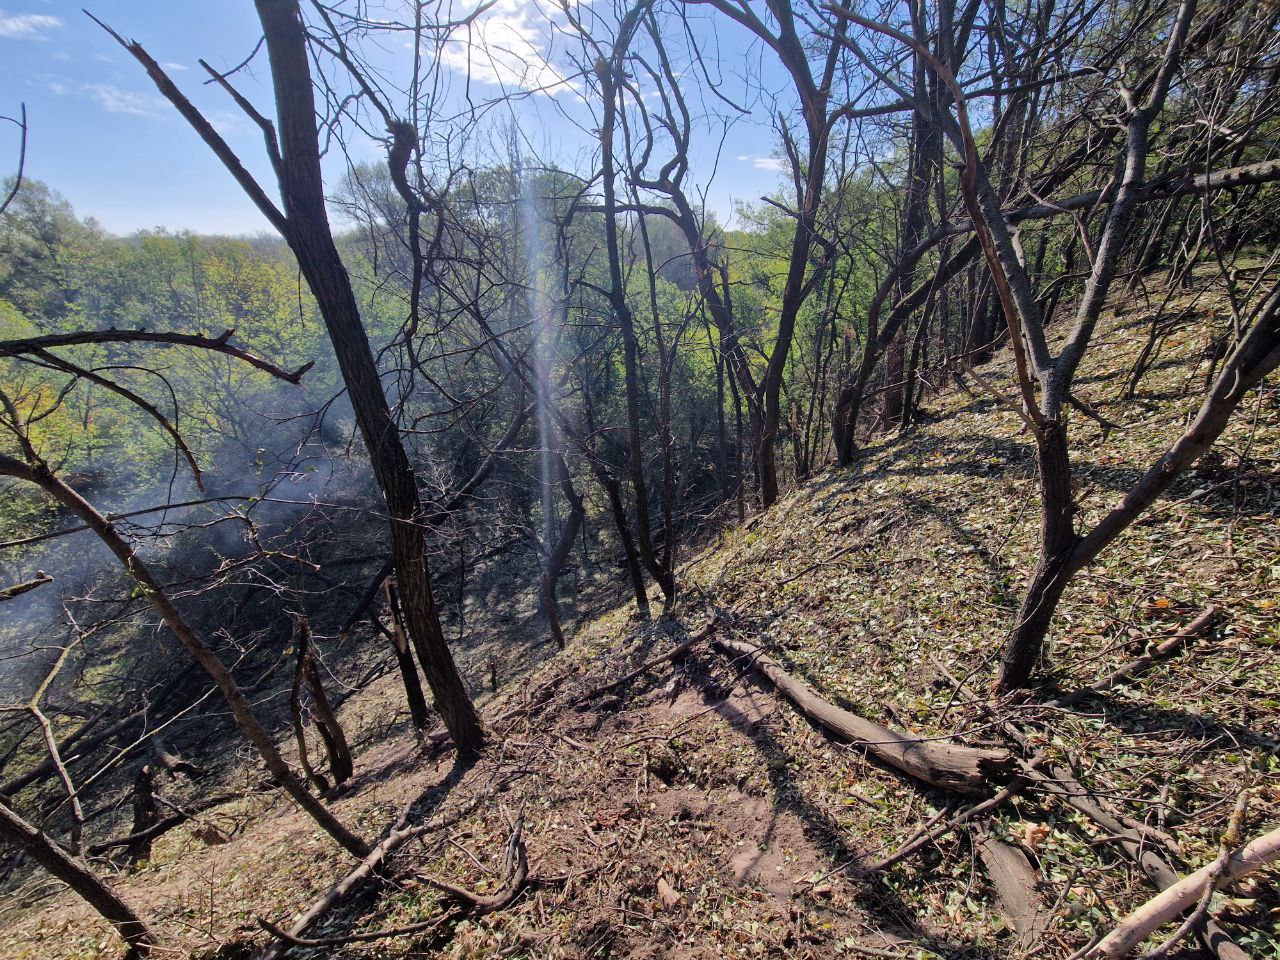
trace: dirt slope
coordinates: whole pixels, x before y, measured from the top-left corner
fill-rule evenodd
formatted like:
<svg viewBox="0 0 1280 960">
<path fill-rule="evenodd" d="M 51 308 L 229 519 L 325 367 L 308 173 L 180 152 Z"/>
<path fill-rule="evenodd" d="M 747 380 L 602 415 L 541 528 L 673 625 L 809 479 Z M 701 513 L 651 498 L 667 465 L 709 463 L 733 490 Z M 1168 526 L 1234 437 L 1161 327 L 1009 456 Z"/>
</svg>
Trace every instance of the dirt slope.
<svg viewBox="0 0 1280 960">
<path fill-rule="evenodd" d="M 389 679 L 345 705 L 345 719 L 364 735 L 354 792 L 336 803 L 338 814 L 372 835 L 412 802 L 411 820 L 448 822 L 398 854 L 392 879 L 333 913 L 307 936 L 323 938 L 429 920 L 445 913 L 431 878 L 486 892 L 499 887 L 510 826 L 521 813 L 534 884 L 506 910 L 405 937 L 293 952 L 292 956 L 621 957 L 1066 956 L 1153 891 L 1092 823 L 1035 790 L 1004 806 L 984 829 L 1022 850 L 1036 870 L 1044 922 L 1017 946 L 982 861 L 978 832 L 964 829 L 875 877 L 859 874 L 958 798 L 923 788 L 818 733 L 749 671 L 703 644 L 618 690 L 575 706 L 581 695 L 677 643 L 721 610 L 720 629 L 758 643 L 828 698 L 875 721 L 976 746 L 1002 743 L 983 700 L 1025 573 L 1033 561 L 1037 520 L 1030 446 L 1017 419 L 981 395 L 954 388 L 926 402 L 927 422 L 905 437 L 876 442 L 850 471 L 829 471 L 685 564 L 686 598 L 675 619 L 640 628 L 620 609 L 578 631 L 569 648 L 485 705 L 501 744 L 466 771 L 411 740 L 376 740 L 398 703 Z M 1246 834 L 1280 822 L 1280 560 L 1276 489 L 1280 476 L 1280 392 L 1273 386 L 1251 401 L 1207 460 L 1072 587 L 1053 633 L 1054 686 L 1068 691 L 1093 681 L 1216 603 L 1224 615 L 1213 632 L 1136 684 L 1049 714 L 1028 703 L 1009 711 L 1046 721 L 1032 741 L 1134 821 L 1156 826 L 1177 843 L 1179 871 L 1211 860 L 1241 788 L 1252 788 Z M 158 843 L 153 862 L 114 881 L 169 937 L 176 955 L 237 957 L 266 942 L 256 917 L 286 922 L 350 868 L 349 862 L 282 801 L 259 797 L 208 818 L 236 836 L 210 845 L 211 831 L 184 827 Z M 1132 403 L 1116 402 L 1146 334 L 1151 307 L 1138 295 L 1107 321 L 1081 379 L 1081 396 L 1120 426 L 1108 435 L 1082 416 L 1073 425 L 1083 521 L 1096 517 L 1181 428 L 1206 369 L 1206 344 L 1227 317 L 1221 295 L 1212 289 L 1175 298 L 1165 312 L 1186 315 L 1168 335 Z M 118 956 L 114 936 L 63 893 L 11 914 L 0 948 L 4 958 Z M 1227 929 L 1253 957 L 1280 956 L 1280 901 L 1272 874 L 1214 900 Z M 1000 357 L 983 371 L 994 382 L 1008 381 L 1008 363 Z"/>
</svg>

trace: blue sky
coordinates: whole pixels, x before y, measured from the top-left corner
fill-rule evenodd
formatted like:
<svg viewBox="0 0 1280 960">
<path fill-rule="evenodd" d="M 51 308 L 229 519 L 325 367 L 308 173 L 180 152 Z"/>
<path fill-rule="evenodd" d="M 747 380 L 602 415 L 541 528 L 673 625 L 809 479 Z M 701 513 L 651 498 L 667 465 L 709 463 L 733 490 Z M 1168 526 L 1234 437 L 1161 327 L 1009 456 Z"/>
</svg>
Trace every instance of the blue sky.
<svg viewBox="0 0 1280 960">
<path fill-rule="evenodd" d="M 251 0 L 174 0 L 164 3 L 147 0 L 0 0 L 0 114 L 14 115 L 25 101 L 30 127 L 26 172 L 67 196 L 81 216 L 92 216 L 116 234 L 157 227 L 226 233 L 256 233 L 267 225 L 200 141 L 158 95 L 137 64 L 80 11 L 83 5 L 126 37 L 141 41 L 257 173 L 265 174 L 260 135 L 221 92 L 203 85 L 199 57 L 222 69 L 238 63 L 251 51 L 261 34 Z M 456 96 L 469 61 L 473 91 L 481 96 L 554 81 L 564 67 L 543 67 L 539 52 L 557 62 L 559 48 L 531 0 L 499 0 L 479 24 L 469 45 L 460 41 L 446 51 L 443 65 Z M 731 126 L 708 200 L 723 222 L 729 218 L 735 201 L 753 201 L 779 184 L 767 109 Z M 542 158 L 576 168 L 590 143 L 578 127 L 587 122 L 583 105 L 570 87 L 529 97 L 511 108 Z M 760 62 L 737 27 L 702 27 L 724 70 L 753 81 Z M 710 172 L 720 137 L 707 128 L 698 135 L 694 170 Z M 267 107 L 264 65 L 237 80 L 245 94 Z M 0 171 L 12 171 L 17 142 L 13 126 L 0 130 Z M 359 160 L 376 158 L 377 146 L 362 139 L 352 150 Z M 408 59 L 389 49 L 384 67 L 392 77 Z M 708 99 L 705 110 L 710 125 L 731 112 Z M 330 164 L 331 188 L 342 171 L 337 160 Z"/>
</svg>

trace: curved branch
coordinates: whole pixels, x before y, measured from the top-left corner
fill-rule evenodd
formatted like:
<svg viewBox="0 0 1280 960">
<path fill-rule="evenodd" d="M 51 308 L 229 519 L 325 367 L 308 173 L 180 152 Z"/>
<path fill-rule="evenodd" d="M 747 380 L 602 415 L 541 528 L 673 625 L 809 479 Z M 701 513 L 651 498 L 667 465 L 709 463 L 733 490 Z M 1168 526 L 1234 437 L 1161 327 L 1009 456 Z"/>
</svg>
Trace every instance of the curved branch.
<svg viewBox="0 0 1280 960">
<path fill-rule="evenodd" d="M 193 347 L 220 353 L 236 358 L 278 379 L 294 384 L 300 383 L 302 376 L 315 365 L 313 360 L 291 372 L 229 342 L 235 331 L 229 328 L 216 338 L 170 331 L 126 330 L 112 328 L 98 331 L 79 331 L 28 338 L 0 341 L 0 357 L 18 357 L 58 347 L 86 344 L 144 342 Z"/>
</svg>

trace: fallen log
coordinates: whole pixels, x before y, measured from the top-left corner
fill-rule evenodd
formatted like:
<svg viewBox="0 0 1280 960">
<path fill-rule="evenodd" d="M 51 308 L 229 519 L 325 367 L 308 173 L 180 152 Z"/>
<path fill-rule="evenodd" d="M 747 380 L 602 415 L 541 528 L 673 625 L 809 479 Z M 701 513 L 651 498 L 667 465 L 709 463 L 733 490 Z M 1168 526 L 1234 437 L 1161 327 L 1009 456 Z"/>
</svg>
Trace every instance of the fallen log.
<svg viewBox="0 0 1280 960">
<path fill-rule="evenodd" d="M 193 780 L 202 778 L 205 772 L 201 767 L 172 752 L 163 737 L 158 733 L 154 733 L 149 738 L 152 752 L 158 763 L 174 776 L 181 775 Z"/>
<path fill-rule="evenodd" d="M 1179 875 L 1154 848 L 1152 835 L 1129 828 L 1103 805 L 1103 801 L 1093 795 L 1066 769 L 1050 766 L 1047 776 L 1024 767 L 1024 771 L 1044 789 L 1093 821 L 1106 832 L 1106 839 L 1119 845 L 1128 857 L 1138 866 L 1157 889 L 1163 891 L 1179 883 Z M 1220 960 L 1249 960 L 1248 956 L 1213 919 L 1209 919 L 1200 933 L 1200 939 L 1208 950 Z"/>
<path fill-rule="evenodd" d="M 1210 885 L 1221 886 L 1234 882 L 1280 858 L 1280 828 L 1276 828 L 1228 855 L 1223 863 L 1211 863 L 1165 887 L 1159 894 L 1130 914 L 1085 955 L 1093 960 L 1117 960 L 1130 954 L 1150 934 L 1196 904 Z"/>
<path fill-rule="evenodd" d="M 1091 793 L 1066 768 L 1050 767 L 1047 776 L 1026 762 L 1020 764 L 1023 772 L 1043 789 L 1095 822 L 1107 832 L 1106 839 L 1119 845 L 1123 851 L 1142 871 L 1158 890 L 1163 890 L 1178 882 L 1178 874 L 1152 847 L 1156 842 L 1177 855 L 1175 845 L 1158 831 L 1145 827 L 1140 830 L 1129 827 L 1120 818 L 1120 814 L 1104 806 L 1103 801 Z M 1213 919 L 1209 919 L 1199 932 L 1199 938 L 1209 952 L 1220 960 L 1249 960 L 1248 956 Z M 1110 675 L 1108 679 L 1124 673 L 1126 682 L 1159 660 L 1148 655 L 1131 662 Z M 1004 735 L 1024 750 L 1030 750 L 1031 742 L 1014 721 L 1006 719 L 1000 725 Z M 1172 640 L 1187 640 L 1186 636 L 1197 623 L 1193 623 Z M 1100 683 L 1080 692 L 1084 697 L 1101 688 Z M 968 690 L 964 684 L 953 679 L 953 683 L 960 692 Z"/>
<path fill-rule="evenodd" d="M 967 795 L 984 795 L 1008 781 L 1016 766 L 1015 758 L 1006 750 L 975 748 L 918 738 L 897 732 L 838 707 L 824 699 L 805 683 L 788 673 L 757 646 L 744 641 L 718 636 L 712 644 L 721 651 L 747 660 L 806 718 L 830 734 L 863 747 L 879 761 L 929 785 Z"/>
<path fill-rule="evenodd" d="M 995 794 L 987 799 L 963 810 L 942 824 L 931 821 L 898 849 L 880 860 L 863 868 L 861 873 L 868 875 L 887 869 L 954 830 L 960 825 L 981 815 L 997 809 L 1011 798 L 1023 792 L 1031 781 L 1024 776 L 1018 775 Z M 1034 768 L 1045 762 L 1046 754 L 1040 753 L 1027 764 Z"/>
<path fill-rule="evenodd" d="M 1014 950 L 1029 951 L 1047 929 L 1048 917 L 1044 911 L 1037 885 L 1038 873 L 1020 848 L 1002 841 L 985 830 L 977 842 L 977 851 L 995 890 L 1001 912 L 1010 923 L 1014 932 Z"/>
</svg>

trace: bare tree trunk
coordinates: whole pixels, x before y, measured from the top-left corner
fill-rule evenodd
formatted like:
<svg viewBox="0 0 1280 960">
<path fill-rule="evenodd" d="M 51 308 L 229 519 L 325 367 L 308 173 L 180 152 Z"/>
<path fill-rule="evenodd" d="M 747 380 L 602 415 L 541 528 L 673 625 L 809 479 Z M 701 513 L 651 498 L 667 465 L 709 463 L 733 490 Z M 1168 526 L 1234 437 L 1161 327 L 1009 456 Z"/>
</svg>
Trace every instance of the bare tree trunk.
<svg viewBox="0 0 1280 960">
<path fill-rule="evenodd" d="M 290 714 L 298 756 L 298 763 L 302 770 L 307 784 L 318 793 L 324 794 L 330 786 L 323 776 L 317 773 L 312 764 L 306 739 L 306 724 L 302 702 L 302 690 L 305 678 L 305 667 L 309 652 L 309 636 L 301 631 L 299 623 L 295 623 L 294 634 L 294 641 L 297 646 L 297 661 L 291 686 L 290 705 Z"/>
<path fill-rule="evenodd" d="M 580 530 L 585 514 L 583 499 L 573 487 L 563 452 L 557 455 L 557 470 L 562 491 L 570 506 L 570 513 L 562 528 L 554 546 L 548 545 L 548 552 L 540 578 L 540 599 L 553 639 L 561 650 L 565 649 L 565 639 L 560 621 L 556 592 L 559 579 Z"/>
<path fill-rule="evenodd" d="M 0 839 L 19 848 L 57 879 L 65 883 L 114 926 L 129 946 L 132 954 L 150 955 L 157 941 L 154 935 L 128 904 L 95 875 L 82 860 L 73 857 L 4 804 L 0 802 Z"/>
<path fill-rule="evenodd" d="M 422 522 L 423 512 L 416 480 L 387 400 L 349 278 L 335 246 L 325 207 L 316 113 L 306 36 L 297 0 L 255 0 L 270 59 L 280 130 L 280 182 L 288 228 L 286 237 L 310 286 L 327 326 L 370 461 L 390 514 L 392 555 L 401 592 L 406 625 L 440 713 L 460 755 L 476 754 L 484 745 L 484 731 L 443 635 L 430 579 Z"/>
<path fill-rule="evenodd" d="M 1048 628 L 1060 599 L 1071 577 L 1071 563 L 1078 540 L 1073 521 L 1074 509 L 1071 494 L 1071 471 L 1065 424 L 1059 421 L 1045 423 L 1036 435 L 1042 511 L 1039 559 L 1023 598 L 1014 628 L 1004 654 L 1000 683 L 1001 690 L 1025 685 L 1036 668 Z"/>
<path fill-rule="evenodd" d="M 622 333 L 629 472 L 635 498 L 636 530 L 640 556 L 647 570 L 661 589 L 668 604 L 675 599 L 676 585 L 673 573 L 658 557 L 653 539 L 640 421 L 639 349 L 633 312 L 628 301 L 622 269 L 622 255 L 619 236 L 616 190 L 617 166 L 613 152 L 618 113 L 618 98 L 623 61 L 641 6 L 631 9 L 621 28 L 611 63 L 601 61 L 596 67 L 602 90 L 602 119 L 599 129 L 605 233 L 610 281 L 608 298 Z"/>
<path fill-rule="evenodd" d="M 428 725 L 428 708 L 403 624 L 398 597 L 391 578 L 387 577 L 383 582 L 388 604 L 388 609 L 392 624 L 392 638 L 397 662 L 406 694 L 412 724 L 416 730 L 425 731 Z"/>
<path fill-rule="evenodd" d="M 1039 658 L 1056 605 L 1072 576 L 1091 562 L 1124 531 L 1182 474 L 1204 454 L 1223 432 L 1244 396 L 1280 365 L 1280 284 L 1267 297 L 1233 354 L 1228 358 L 1192 422 L 1178 439 L 1125 494 L 1121 502 L 1083 537 L 1073 532 L 1069 466 L 1063 422 L 1047 423 L 1038 442 L 1044 512 L 1042 516 L 1043 545 L 1039 564 L 1026 593 L 1018 621 L 1007 648 L 998 687 L 1002 691 L 1026 685 Z"/>
<path fill-rule="evenodd" d="M 149 764 L 145 764 L 139 769 L 132 791 L 133 824 L 130 834 L 138 838 L 126 846 L 126 855 L 131 865 L 150 859 L 153 836 L 147 832 L 156 825 L 159 819 L 154 787 L 154 770 Z"/>
<path fill-rule="evenodd" d="M 336 787 L 350 778 L 355 770 L 350 749 L 343 730 L 328 700 L 316 663 L 314 651 L 311 641 L 311 630 L 309 621 L 304 615 L 297 619 L 300 648 L 300 669 L 310 688 L 314 702 L 317 728 L 324 743 L 331 773 Z"/>
</svg>

